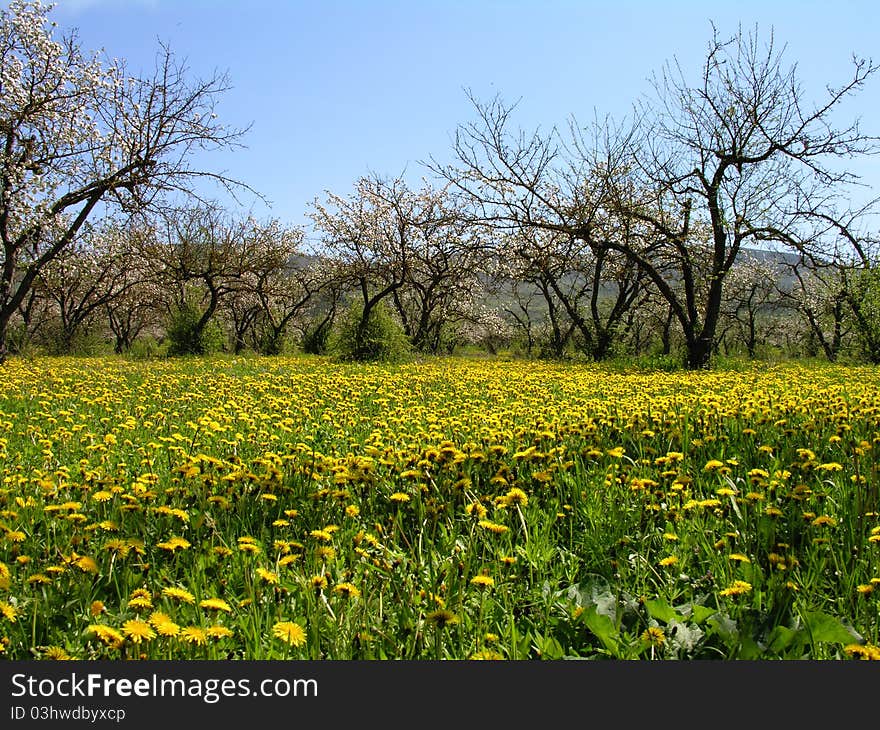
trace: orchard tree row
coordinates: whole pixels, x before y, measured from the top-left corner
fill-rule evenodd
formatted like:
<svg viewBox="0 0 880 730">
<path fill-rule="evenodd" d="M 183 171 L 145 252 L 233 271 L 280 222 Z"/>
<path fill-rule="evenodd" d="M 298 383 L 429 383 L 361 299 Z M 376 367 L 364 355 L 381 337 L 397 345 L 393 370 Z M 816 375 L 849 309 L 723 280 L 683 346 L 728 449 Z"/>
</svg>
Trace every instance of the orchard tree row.
<svg viewBox="0 0 880 730">
<path fill-rule="evenodd" d="M 844 119 L 845 105 L 877 73 L 877 65 L 854 57 L 850 75 L 814 102 L 806 98 L 794 66 L 786 65 L 773 40 L 740 31 L 728 39 L 714 34 L 694 79 L 672 63 L 655 77 L 654 95 L 637 103 L 631 119 L 531 132 L 514 127 L 515 104 L 471 98 L 475 119 L 458 127 L 450 155 L 425 161 L 425 175 L 416 187 L 399 177 L 364 176 L 347 193 L 329 192 L 311 204 L 309 230 L 240 213 L 205 198 L 199 180 L 212 180 L 233 195 L 258 192 L 243 182 L 193 166 L 196 151 L 239 146 L 245 132 L 218 122 L 214 104 L 227 88 L 225 76 L 194 80 L 169 49 L 160 47 L 153 76 L 130 76 L 122 63 L 84 54 L 74 34 L 57 37 L 46 5 L 15 0 L 0 15 L 0 359 L 36 347 L 59 353 L 81 351 L 90 343 L 109 342 L 118 353 L 160 341 L 170 354 L 250 350 L 270 354 L 292 347 L 364 360 L 391 356 L 405 350 L 440 354 L 465 345 L 561 359 L 574 354 L 595 360 L 648 353 L 679 354 L 687 368 L 706 368 L 718 352 L 742 352 L 754 357 L 772 348 L 792 355 L 857 356 L 880 363 L 880 256 L 875 201 L 852 169 L 852 162 L 878 152 L 877 139 Z"/>
</svg>

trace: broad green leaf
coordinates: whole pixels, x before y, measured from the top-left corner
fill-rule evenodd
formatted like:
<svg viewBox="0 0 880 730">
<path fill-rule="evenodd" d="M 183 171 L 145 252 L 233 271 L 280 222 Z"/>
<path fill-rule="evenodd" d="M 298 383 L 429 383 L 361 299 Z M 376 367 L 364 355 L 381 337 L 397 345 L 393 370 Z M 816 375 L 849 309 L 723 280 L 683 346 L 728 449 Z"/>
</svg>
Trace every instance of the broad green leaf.
<svg viewBox="0 0 880 730">
<path fill-rule="evenodd" d="M 794 645 L 798 643 L 803 643 L 805 639 L 804 633 L 801 630 L 793 629 L 780 625 L 775 627 L 771 632 L 768 638 L 768 651 L 774 653 L 781 654 Z"/>
<path fill-rule="evenodd" d="M 645 601 L 645 605 L 648 611 L 649 615 L 657 620 L 668 624 L 671 621 L 676 619 L 680 620 L 684 617 L 679 615 L 667 602 L 661 599 L 649 599 Z"/>
<path fill-rule="evenodd" d="M 718 609 L 705 606 L 694 604 L 692 604 L 692 617 L 695 624 L 701 624 L 716 613 Z"/>
<path fill-rule="evenodd" d="M 589 629 L 600 641 L 606 649 L 616 656 L 618 655 L 617 627 L 610 617 L 597 611 L 596 607 L 591 605 L 585 608 L 581 615 L 581 619 Z"/>
<path fill-rule="evenodd" d="M 852 628 L 843 624 L 839 619 L 819 611 L 805 613 L 804 618 L 807 630 L 813 642 L 841 643 L 848 644 L 861 641 L 862 637 Z"/>
</svg>

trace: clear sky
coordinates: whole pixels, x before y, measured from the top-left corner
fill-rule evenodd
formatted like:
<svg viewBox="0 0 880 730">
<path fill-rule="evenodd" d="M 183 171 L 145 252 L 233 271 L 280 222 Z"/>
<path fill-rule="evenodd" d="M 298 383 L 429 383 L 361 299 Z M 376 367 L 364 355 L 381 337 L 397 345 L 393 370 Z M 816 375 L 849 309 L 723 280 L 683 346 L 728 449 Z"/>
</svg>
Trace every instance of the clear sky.
<svg viewBox="0 0 880 730">
<path fill-rule="evenodd" d="M 243 140 L 247 148 L 206 156 L 201 165 L 242 180 L 263 193 L 272 203 L 271 209 L 257 204 L 253 211 L 293 224 L 304 223 L 310 201 L 327 190 L 346 195 L 357 177 L 372 172 L 393 177 L 404 172 L 415 181 L 426 172 L 419 161 L 451 158 L 451 138 L 457 125 L 474 119 L 464 88 L 487 100 L 499 93 L 506 101 L 520 100 L 513 122 L 526 129 L 566 124 L 570 116 L 588 123 L 595 113 L 622 118 L 640 96 L 650 91 L 649 76 L 675 57 L 689 73 L 699 71 L 714 23 L 724 38 L 739 26 L 774 32 L 777 45 L 786 44 L 785 59 L 798 65 L 808 100 L 819 102 L 825 83 L 837 84 L 848 78 L 852 54 L 880 60 L 880 3 L 858 0 L 814 1 L 743 0 L 726 3 L 631 0 L 604 2 L 565 0 L 272 0 L 60 0 L 51 16 L 64 29 L 77 27 L 83 47 L 126 59 L 131 70 L 150 69 L 160 40 L 167 43 L 197 76 L 226 71 L 233 88 L 223 95 L 218 111 L 221 119 L 234 126 L 253 125 Z M 880 80 L 880 75 L 845 108 L 849 115 L 861 117 L 865 131 L 880 135 Z M 859 169 L 880 194 L 880 169 L 875 160 Z"/>
</svg>

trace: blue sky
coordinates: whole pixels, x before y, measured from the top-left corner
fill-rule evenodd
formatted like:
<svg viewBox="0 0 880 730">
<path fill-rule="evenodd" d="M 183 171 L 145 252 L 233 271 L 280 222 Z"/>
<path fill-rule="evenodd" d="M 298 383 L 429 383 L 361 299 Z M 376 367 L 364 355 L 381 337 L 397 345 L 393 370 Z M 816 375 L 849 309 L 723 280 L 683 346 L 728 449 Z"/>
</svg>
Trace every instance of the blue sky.
<svg viewBox="0 0 880 730">
<path fill-rule="evenodd" d="M 737 3 L 543 0 L 387 0 L 265 1 L 187 0 L 60 0 L 51 16 L 63 29 L 77 27 L 83 47 L 126 59 L 131 70 L 150 69 L 160 39 L 187 62 L 194 76 L 227 71 L 233 88 L 222 96 L 218 111 L 221 119 L 234 126 L 253 125 L 243 140 L 247 148 L 206 156 L 201 165 L 247 182 L 272 201 L 271 209 L 256 203 L 253 211 L 294 224 L 303 224 L 310 201 L 328 190 L 346 195 L 357 177 L 370 172 L 391 176 L 404 172 L 415 181 L 425 172 L 418 161 L 451 157 L 451 138 L 457 125 L 474 119 L 464 88 L 484 100 L 499 94 L 508 101 L 520 100 L 513 122 L 527 129 L 565 124 L 570 116 L 588 123 L 595 114 L 625 117 L 634 101 L 651 90 L 647 79 L 674 57 L 689 71 L 697 71 L 711 35 L 711 22 L 727 37 L 740 25 L 774 32 L 777 44 L 786 44 L 785 59 L 798 65 L 808 99 L 818 101 L 825 84 L 842 82 L 850 74 L 852 53 L 880 60 L 880 12 L 872 2 L 841 0 L 835 2 L 743 0 Z M 865 130 L 880 135 L 880 76 L 845 109 L 850 115 L 862 117 Z M 880 168 L 874 160 L 858 169 L 880 194 Z"/>
</svg>

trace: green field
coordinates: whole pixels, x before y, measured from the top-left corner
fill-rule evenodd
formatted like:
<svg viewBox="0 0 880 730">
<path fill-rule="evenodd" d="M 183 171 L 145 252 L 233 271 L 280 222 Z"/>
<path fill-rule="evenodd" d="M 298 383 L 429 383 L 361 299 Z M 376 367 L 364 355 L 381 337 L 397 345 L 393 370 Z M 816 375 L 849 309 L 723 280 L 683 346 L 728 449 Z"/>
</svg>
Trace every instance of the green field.
<svg viewBox="0 0 880 730">
<path fill-rule="evenodd" d="M 449 358 L 401 365 L 341 365 L 322 358 L 226 358 L 138 361 L 115 358 L 13 358 L 0 369 L 0 644 L 5 658 L 150 659 L 555 659 L 567 657 L 643 659 L 879 659 L 880 516 L 877 450 L 880 443 L 880 376 L 875 368 L 765 364 L 705 372 L 648 372 L 598 366 Z"/>
</svg>

